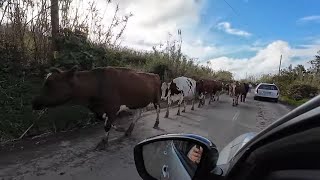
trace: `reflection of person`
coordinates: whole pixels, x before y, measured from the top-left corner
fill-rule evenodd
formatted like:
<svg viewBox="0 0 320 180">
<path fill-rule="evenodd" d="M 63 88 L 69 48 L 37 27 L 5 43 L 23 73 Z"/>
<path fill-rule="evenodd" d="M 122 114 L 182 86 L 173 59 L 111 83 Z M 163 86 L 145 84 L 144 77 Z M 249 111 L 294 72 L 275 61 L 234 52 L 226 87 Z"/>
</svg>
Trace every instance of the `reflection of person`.
<svg viewBox="0 0 320 180">
<path fill-rule="evenodd" d="M 195 144 L 190 150 L 188 153 L 188 155 L 187 155 L 190 160 L 194 163 L 199 164 L 200 162 L 203 150 L 203 148 L 199 146 L 198 148 Z"/>
<path fill-rule="evenodd" d="M 178 152 L 180 160 L 184 166 L 185 168 L 189 173 L 192 178 L 194 174 L 201 159 L 202 154 L 203 150 L 202 147 L 199 146 L 193 143 L 185 141 L 173 141 L 175 148 Z"/>
<path fill-rule="evenodd" d="M 178 150 L 182 153 L 189 158 L 189 160 L 196 164 L 198 164 L 200 162 L 203 150 L 202 147 L 199 146 L 194 144 L 194 143 L 183 141 L 173 141 L 176 148 Z"/>
</svg>

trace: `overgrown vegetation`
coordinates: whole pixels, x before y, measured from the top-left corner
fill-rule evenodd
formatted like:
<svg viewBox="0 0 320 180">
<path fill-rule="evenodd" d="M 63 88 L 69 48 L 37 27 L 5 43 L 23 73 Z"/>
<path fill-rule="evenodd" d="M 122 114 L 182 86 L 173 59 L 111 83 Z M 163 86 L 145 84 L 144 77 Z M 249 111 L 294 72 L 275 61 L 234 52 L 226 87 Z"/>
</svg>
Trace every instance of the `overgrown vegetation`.
<svg viewBox="0 0 320 180">
<path fill-rule="evenodd" d="M 154 47 L 152 51 L 138 51 L 122 47 L 120 39 L 132 14 L 119 16 L 119 5 L 113 6 L 111 1 L 105 1 L 107 6 L 115 7 L 109 26 L 102 25 L 104 13 L 99 11 L 94 0 L 88 3 L 88 9 L 84 13 L 75 0 L 59 0 L 60 22 L 60 30 L 59 37 L 56 37 L 57 52 L 52 59 L 51 48 L 52 43 L 50 17 L 50 0 L 8 0 L 0 4 L 0 100 L 1 107 L 0 114 L 0 142 L 19 137 L 40 115 L 31 110 L 31 98 L 38 93 L 48 69 L 53 66 L 67 69 L 74 65 L 78 65 L 82 70 L 105 66 L 124 66 L 143 71 L 158 73 L 163 81 L 182 75 L 196 78 L 205 77 L 212 77 L 224 80 L 232 80 L 232 73 L 225 71 L 214 72 L 209 67 L 201 66 L 192 58 L 188 57 L 181 52 L 182 39 L 180 30 L 178 31 L 179 41 L 172 38 L 165 43 Z M 34 135 L 50 131 L 60 131 L 84 126 L 96 121 L 86 108 L 75 106 L 67 105 L 59 108 L 50 109 L 32 128 L 27 135 Z"/>
<path fill-rule="evenodd" d="M 292 105 L 300 105 L 319 94 L 320 88 L 320 50 L 317 55 L 315 55 L 314 59 L 309 62 L 311 66 L 307 69 L 302 65 L 298 65 L 295 67 L 290 66 L 284 69 L 282 69 L 279 75 L 272 75 L 270 74 L 264 75 L 256 81 L 259 82 L 275 83 L 280 89 L 280 99 L 283 101 Z"/>
</svg>

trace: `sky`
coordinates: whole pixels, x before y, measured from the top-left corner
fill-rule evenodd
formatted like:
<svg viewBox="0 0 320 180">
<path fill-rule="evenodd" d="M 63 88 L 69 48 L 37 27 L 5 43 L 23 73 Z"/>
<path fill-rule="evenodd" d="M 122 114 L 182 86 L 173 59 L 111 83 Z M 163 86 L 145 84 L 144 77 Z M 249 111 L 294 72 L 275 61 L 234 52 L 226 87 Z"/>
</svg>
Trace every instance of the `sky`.
<svg viewBox="0 0 320 180">
<path fill-rule="evenodd" d="M 320 49 L 320 0 L 270 0 L 266 1 L 258 0 L 134 0 L 114 0 L 114 3 L 118 3 L 120 8 L 120 13 L 122 16 L 131 12 L 133 15 L 129 21 L 126 30 L 121 38 L 123 46 L 141 50 L 151 50 L 153 46 L 162 42 L 168 38 L 168 33 L 176 35 L 178 29 L 181 29 L 183 40 L 182 49 L 183 53 L 193 58 L 198 58 L 199 63 L 210 67 L 215 70 L 227 70 L 232 72 L 236 79 L 244 78 L 250 75 L 258 76 L 265 73 L 276 73 L 278 70 L 280 55 L 282 55 L 282 68 L 292 65 L 302 64 L 308 66 L 308 63 Z M 112 15 L 112 7 L 109 7 L 109 15 Z M 103 9 L 104 4 L 100 2 L 99 7 Z M 106 24 L 111 17 L 105 19 Z"/>
</svg>

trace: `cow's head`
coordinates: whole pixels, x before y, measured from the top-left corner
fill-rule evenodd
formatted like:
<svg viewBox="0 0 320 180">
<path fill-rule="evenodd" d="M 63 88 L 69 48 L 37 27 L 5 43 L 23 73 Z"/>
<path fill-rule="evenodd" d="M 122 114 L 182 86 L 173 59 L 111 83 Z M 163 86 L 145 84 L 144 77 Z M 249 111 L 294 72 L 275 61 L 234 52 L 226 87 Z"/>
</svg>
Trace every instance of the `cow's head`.
<svg viewBox="0 0 320 180">
<path fill-rule="evenodd" d="M 239 83 L 237 82 L 232 82 L 230 86 L 231 86 L 232 94 L 236 94 L 235 93 L 237 86 L 239 86 Z"/>
<path fill-rule="evenodd" d="M 41 91 L 39 95 L 34 98 L 32 102 L 33 109 L 38 110 L 43 109 L 47 107 L 52 107 L 60 105 L 65 103 L 71 100 L 74 89 L 75 78 L 75 74 L 77 70 L 77 67 L 73 67 L 71 70 L 67 71 L 62 71 L 59 69 L 55 68 L 51 69 L 49 74 L 47 74 Z"/>
<path fill-rule="evenodd" d="M 169 83 L 163 82 L 161 86 L 161 98 L 162 100 L 166 100 L 169 94 L 169 91 L 171 83 Z"/>
</svg>

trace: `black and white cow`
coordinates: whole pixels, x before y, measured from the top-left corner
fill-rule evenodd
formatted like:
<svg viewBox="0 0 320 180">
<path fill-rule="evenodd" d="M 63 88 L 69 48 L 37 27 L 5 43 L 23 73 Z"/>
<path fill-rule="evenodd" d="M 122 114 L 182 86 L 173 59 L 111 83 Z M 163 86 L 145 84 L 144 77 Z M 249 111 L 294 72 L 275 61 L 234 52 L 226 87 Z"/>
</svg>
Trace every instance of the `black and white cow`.
<svg viewBox="0 0 320 180">
<path fill-rule="evenodd" d="M 161 87 L 162 93 L 161 99 L 166 100 L 168 101 L 166 114 L 165 117 L 169 117 L 169 108 L 172 103 L 178 101 L 178 110 L 177 115 L 180 115 L 180 106 L 183 101 L 184 105 L 184 109 L 182 112 L 186 112 L 186 101 L 191 100 L 192 102 L 192 106 L 191 110 L 194 110 L 194 103 L 196 92 L 196 81 L 190 78 L 185 77 L 181 76 L 183 77 L 178 77 L 174 79 L 169 83 L 163 82 Z"/>
</svg>

